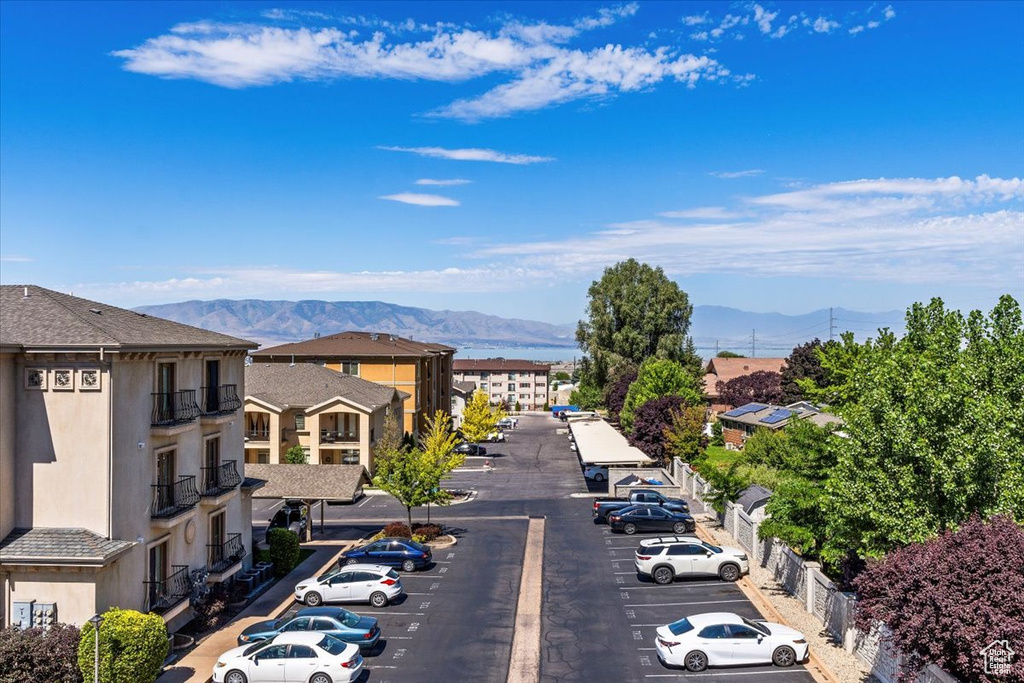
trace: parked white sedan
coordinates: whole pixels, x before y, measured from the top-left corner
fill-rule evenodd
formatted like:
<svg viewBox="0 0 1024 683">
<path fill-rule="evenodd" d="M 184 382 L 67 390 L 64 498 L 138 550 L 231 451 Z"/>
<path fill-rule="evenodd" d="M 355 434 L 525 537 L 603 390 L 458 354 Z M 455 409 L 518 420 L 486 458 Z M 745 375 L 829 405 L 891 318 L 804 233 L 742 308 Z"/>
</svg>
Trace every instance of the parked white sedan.
<svg viewBox="0 0 1024 683">
<path fill-rule="evenodd" d="M 725 666 L 772 663 L 782 667 L 805 661 L 809 652 L 807 641 L 801 633 L 781 624 L 749 620 L 733 613 L 706 613 L 687 617 L 657 629 L 656 650 L 660 661 L 667 666 L 682 666 L 693 672 L 703 671 L 709 666 Z"/>
<path fill-rule="evenodd" d="M 213 669 L 213 683 L 261 683 L 273 681 L 277 683 L 349 683 L 359 677 L 363 667 L 363 659 L 356 644 L 344 642 L 328 634 L 311 632 L 290 632 L 276 635 L 270 639 L 230 650 L 220 656 Z"/>
<path fill-rule="evenodd" d="M 403 594 L 403 588 L 398 574 L 390 567 L 372 564 L 350 564 L 327 572 L 319 577 L 312 577 L 299 582 L 296 586 L 294 594 L 297 601 L 315 608 L 325 602 L 366 602 L 377 608 L 382 608 Z"/>
</svg>

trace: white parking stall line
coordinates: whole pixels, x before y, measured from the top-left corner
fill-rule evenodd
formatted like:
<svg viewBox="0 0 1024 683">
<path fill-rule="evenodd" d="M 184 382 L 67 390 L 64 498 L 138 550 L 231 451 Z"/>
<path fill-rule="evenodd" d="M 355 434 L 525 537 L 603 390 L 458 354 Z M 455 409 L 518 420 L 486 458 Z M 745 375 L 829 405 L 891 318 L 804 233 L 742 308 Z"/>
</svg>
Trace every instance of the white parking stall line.
<svg viewBox="0 0 1024 683">
<path fill-rule="evenodd" d="M 650 647 L 646 647 L 644 648 L 637 648 L 638 651 L 652 651 L 656 650 L 656 648 Z"/>
<path fill-rule="evenodd" d="M 431 593 L 425 592 L 405 592 L 406 595 L 432 595 Z"/>
<path fill-rule="evenodd" d="M 710 585 L 723 584 L 719 581 L 706 581 L 708 582 L 677 584 L 672 584 L 673 588 L 701 588 Z M 634 586 L 631 588 L 638 589 L 665 590 L 665 586 L 653 586 L 647 585 L 645 586 Z M 624 590 L 624 588 L 619 590 Z"/>
<path fill-rule="evenodd" d="M 367 496 L 360 504 L 355 507 L 358 507 L 356 508 L 361 507 L 367 503 L 370 499 L 371 498 Z"/>
<path fill-rule="evenodd" d="M 425 613 L 421 612 L 414 613 L 406 612 L 394 612 L 388 611 L 386 612 L 382 612 L 382 614 L 387 615 L 413 616 L 425 616 Z"/>
<path fill-rule="evenodd" d="M 387 640 L 412 640 L 413 638 L 414 637 L 408 636 L 388 636 L 384 639 Z"/>
<path fill-rule="evenodd" d="M 606 547 L 607 550 L 633 550 L 633 551 L 637 550 L 637 546 L 627 546 L 625 547 L 613 546 L 611 547 Z"/>
<path fill-rule="evenodd" d="M 745 597 L 744 599 L 724 600 L 719 600 L 692 602 L 655 603 L 641 604 L 630 604 L 624 606 L 626 607 L 651 607 L 674 606 L 702 605 L 711 604 L 740 603 L 748 603 L 749 601 Z"/>
<path fill-rule="evenodd" d="M 694 678 L 721 677 L 728 676 L 762 676 L 778 674 L 792 674 L 799 669 L 788 669 L 784 670 L 770 670 L 750 672 L 725 671 L 721 672 L 702 673 L 654 674 L 646 674 L 644 678 L 672 678 L 688 680 Z"/>
</svg>

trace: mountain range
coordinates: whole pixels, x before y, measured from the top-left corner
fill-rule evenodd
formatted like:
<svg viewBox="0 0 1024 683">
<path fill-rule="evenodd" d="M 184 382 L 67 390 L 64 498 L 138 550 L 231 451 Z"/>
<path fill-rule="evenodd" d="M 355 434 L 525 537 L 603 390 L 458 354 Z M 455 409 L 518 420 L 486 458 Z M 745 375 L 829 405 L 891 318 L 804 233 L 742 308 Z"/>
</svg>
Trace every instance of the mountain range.
<svg viewBox="0 0 1024 683">
<path fill-rule="evenodd" d="M 219 299 L 210 301 L 193 301 L 136 307 L 136 311 L 258 342 L 265 347 L 346 331 L 375 331 L 423 341 L 443 343 L 456 347 L 492 348 L 541 347 L 566 348 L 575 346 L 576 323 L 556 324 L 495 316 L 473 311 L 432 310 L 380 302 L 337 301 L 333 302 L 312 300 L 296 301 L 236 300 Z M 787 355 L 794 346 L 814 338 L 826 339 L 847 330 L 853 331 L 857 337 L 874 336 L 878 327 L 889 327 L 898 332 L 902 330 L 903 312 L 866 313 L 839 308 L 819 310 L 800 315 L 749 312 L 727 307 L 705 305 L 694 307 L 690 332 L 701 355 L 710 356 L 722 349 L 756 356 Z"/>
</svg>

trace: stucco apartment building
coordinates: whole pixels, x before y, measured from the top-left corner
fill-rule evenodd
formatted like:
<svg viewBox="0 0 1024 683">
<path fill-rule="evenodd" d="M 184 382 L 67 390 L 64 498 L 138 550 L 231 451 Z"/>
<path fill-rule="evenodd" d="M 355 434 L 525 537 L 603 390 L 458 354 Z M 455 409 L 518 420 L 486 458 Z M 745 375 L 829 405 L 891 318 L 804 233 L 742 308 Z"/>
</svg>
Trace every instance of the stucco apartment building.
<svg viewBox="0 0 1024 683">
<path fill-rule="evenodd" d="M 541 410 L 549 401 L 549 383 L 550 365 L 526 360 L 493 358 L 489 359 L 458 359 L 454 361 L 453 369 L 454 381 L 475 383 L 478 389 L 486 393 L 492 403 L 507 401 L 510 406 L 514 407 L 518 401 L 522 410 Z"/>
<path fill-rule="evenodd" d="M 413 434 L 419 433 L 425 427 L 425 419 L 438 410 L 451 411 L 452 359 L 455 349 L 441 344 L 415 341 L 384 333 L 358 332 L 343 332 L 299 342 L 264 349 L 252 354 L 255 363 L 310 363 L 399 390 L 408 396 L 404 404 L 404 431 Z"/>
<path fill-rule="evenodd" d="M 371 446 L 383 432 L 387 415 L 394 412 L 400 424 L 404 423 L 404 403 L 410 396 L 398 390 L 310 363 L 273 363 L 255 362 L 245 368 L 245 462 L 252 464 L 284 464 L 286 451 L 296 445 L 302 448 L 309 464 L 342 465 L 362 465 L 371 477 L 374 472 Z"/>
<path fill-rule="evenodd" d="M 112 606 L 160 613 L 171 628 L 191 618 L 188 596 L 193 582 L 208 572 L 209 583 L 223 582 L 251 562 L 251 494 L 262 482 L 243 479 L 243 422 L 241 396 L 245 355 L 254 343 L 33 286 L 1 286 L 0 291 L 0 626 L 42 624 L 57 621 L 79 624 Z"/>
</svg>

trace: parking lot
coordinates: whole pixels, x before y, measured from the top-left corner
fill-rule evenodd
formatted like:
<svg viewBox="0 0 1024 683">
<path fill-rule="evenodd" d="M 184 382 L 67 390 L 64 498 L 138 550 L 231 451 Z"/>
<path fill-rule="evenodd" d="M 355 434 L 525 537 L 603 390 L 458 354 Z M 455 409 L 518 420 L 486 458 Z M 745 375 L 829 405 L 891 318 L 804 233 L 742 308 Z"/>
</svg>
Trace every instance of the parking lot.
<svg viewBox="0 0 1024 683">
<path fill-rule="evenodd" d="M 364 680 L 387 682 L 503 681 L 507 680 L 529 514 L 545 516 L 540 655 L 541 680 L 605 682 L 676 680 L 808 682 L 814 680 L 801 665 L 786 669 L 762 666 L 710 670 L 697 674 L 667 669 L 658 661 L 654 648 L 655 628 L 685 616 L 708 611 L 728 611 L 755 618 L 761 617 L 735 584 L 710 579 L 679 581 L 662 587 L 639 579 L 633 567 L 633 553 L 641 539 L 612 533 L 607 526 L 592 523 L 592 499 L 604 487 L 588 485 L 565 435 L 556 432 L 565 425 L 547 417 L 523 417 L 506 444 L 487 444 L 488 456 L 468 459 L 447 485 L 477 492 L 469 502 L 431 510 L 431 517 L 454 531 L 459 544 L 435 553 L 435 565 L 426 571 L 401 575 L 408 596 L 400 603 L 378 610 L 362 605 L 347 605 L 355 612 L 379 617 L 385 643 L 366 660 Z M 405 509 L 388 496 L 368 496 L 354 505 L 325 507 L 325 534 L 319 533 L 320 510 L 314 512 L 314 538 L 353 538 L 379 530 L 385 522 L 405 519 Z M 268 518 L 266 502 L 253 514 L 257 523 Z M 413 521 L 426 521 L 426 510 L 416 509 Z"/>
</svg>

